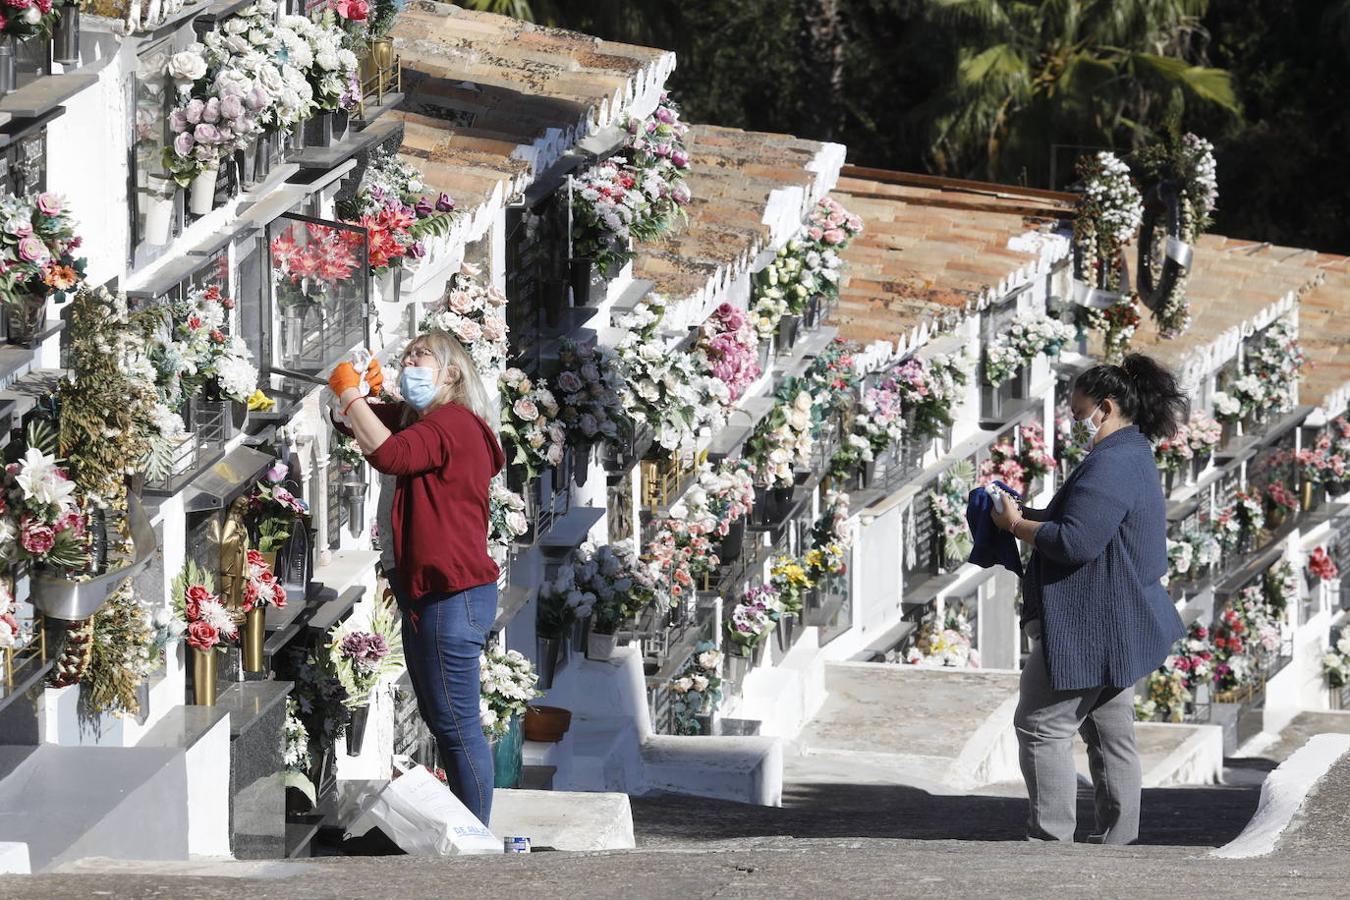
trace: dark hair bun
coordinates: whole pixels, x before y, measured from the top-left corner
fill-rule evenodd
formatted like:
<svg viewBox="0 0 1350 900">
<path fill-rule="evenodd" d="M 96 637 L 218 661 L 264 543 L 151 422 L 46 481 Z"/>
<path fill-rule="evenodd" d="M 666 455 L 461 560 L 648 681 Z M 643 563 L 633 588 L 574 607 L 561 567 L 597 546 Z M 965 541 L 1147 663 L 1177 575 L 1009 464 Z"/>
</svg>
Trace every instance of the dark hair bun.
<svg viewBox="0 0 1350 900">
<path fill-rule="evenodd" d="M 1099 365 L 1085 371 L 1075 380 L 1075 388 L 1099 401 L 1109 398 L 1119 405 L 1122 415 L 1137 425 L 1142 433 L 1151 440 L 1174 437 L 1180 424 L 1189 417 L 1189 399 L 1170 372 L 1154 360 L 1141 354 L 1128 354 L 1120 365 Z"/>
</svg>

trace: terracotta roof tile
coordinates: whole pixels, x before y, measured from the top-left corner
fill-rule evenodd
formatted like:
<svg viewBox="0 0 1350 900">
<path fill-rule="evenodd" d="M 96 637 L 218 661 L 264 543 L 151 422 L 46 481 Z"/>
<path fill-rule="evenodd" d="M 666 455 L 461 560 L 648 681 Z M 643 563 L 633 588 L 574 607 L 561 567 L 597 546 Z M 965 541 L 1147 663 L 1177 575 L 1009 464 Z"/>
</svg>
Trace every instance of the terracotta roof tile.
<svg viewBox="0 0 1350 900">
<path fill-rule="evenodd" d="M 1300 338 L 1308 363 L 1300 390 L 1300 401 L 1321 407 L 1333 416 L 1345 411 L 1347 388 L 1350 383 L 1350 257 L 1323 255 L 1317 257 L 1314 264 L 1324 275 L 1323 281 L 1302 298 L 1299 314 Z"/>
<path fill-rule="evenodd" d="M 922 176 L 854 169 L 839 180 L 833 197 L 864 220 L 864 232 L 843 254 L 846 265 L 839 306 L 833 318 L 843 337 L 859 341 L 902 340 L 921 324 L 940 325 L 976 305 L 981 295 L 1038 260 L 1036 256 L 1007 248 L 1008 240 L 1029 231 L 1046 230 L 1070 214 L 1070 202 L 1061 195 L 1032 194 L 1001 185 L 964 182 L 954 183 Z"/>
<path fill-rule="evenodd" d="M 693 199 L 687 208 L 688 221 L 665 241 L 638 245 L 634 266 L 635 277 L 652 281 L 654 290 L 676 300 L 704 291 L 714 277 L 739 261 L 747 262 L 770 240 L 771 230 L 764 220 L 772 191 L 794 186 L 809 190 L 816 176 L 806 168 L 824 147 L 821 143 L 778 134 L 750 132 L 717 126 L 693 125 L 685 139 L 692 160 L 687 179 Z"/>
<path fill-rule="evenodd" d="M 396 20 L 391 36 L 404 70 L 404 101 L 391 115 L 403 118 L 407 126 L 403 154 L 418 164 L 436 163 L 426 177 L 430 186 L 450 191 L 462 209 L 475 207 L 500 189 L 509 196 L 581 138 L 612 123 L 635 97 L 654 97 L 674 65 L 674 55 L 667 51 L 618 43 L 426 0 L 413 0 Z"/>
</svg>

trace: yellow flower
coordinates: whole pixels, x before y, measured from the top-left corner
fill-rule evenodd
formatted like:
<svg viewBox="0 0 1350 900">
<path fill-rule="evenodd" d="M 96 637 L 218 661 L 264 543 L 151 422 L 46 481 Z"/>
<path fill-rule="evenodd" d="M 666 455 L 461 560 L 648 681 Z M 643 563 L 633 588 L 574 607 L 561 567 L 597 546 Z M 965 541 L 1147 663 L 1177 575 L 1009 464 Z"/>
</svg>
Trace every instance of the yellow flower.
<svg viewBox="0 0 1350 900">
<path fill-rule="evenodd" d="M 247 406 L 250 411 L 269 412 L 276 408 L 276 401 L 269 397 L 259 388 L 247 399 Z"/>
</svg>

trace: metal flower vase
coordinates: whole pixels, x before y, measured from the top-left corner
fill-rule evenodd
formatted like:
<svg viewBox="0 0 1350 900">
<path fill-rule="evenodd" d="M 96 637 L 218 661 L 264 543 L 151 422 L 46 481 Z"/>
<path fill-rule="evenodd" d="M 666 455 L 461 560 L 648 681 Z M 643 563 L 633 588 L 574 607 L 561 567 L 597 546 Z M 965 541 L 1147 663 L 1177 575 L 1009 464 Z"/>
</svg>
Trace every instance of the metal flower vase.
<svg viewBox="0 0 1350 900">
<path fill-rule="evenodd" d="M 264 671 L 264 646 L 266 634 L 266 606 L 257 605 L 245 614 L 242 654 L 242 667 L 245 672 L 260 673 Z"/>
<path fill-rule="evenodd" d="M 552 637 L 536 636 L 538 687 L 542 690 L 548 690 L 552 688 L 562 652 L 563 639 L 559 637 Z"/>
<path fill-rule="evenodd" d="M 362 752 L 369 716 L 369 703 L 351 707 L 351 719 L 346 730 L 346 751 L 348 756 L 359 756 Z"/>
<path fill-rule="evenodd" d="M 4 96 L 14 91 L 17 87 L 16 78 L 16 64 L 14 40 L 13 35 L 4 35 L 0 40 L 0 96 Z"/>
<path fill-rule="evenodd" d="M 205 650 L 191 647 L 192 659 L 193 685 L 194 704 L 201 706 L 215 706 L 217 697 L 217 653 L 215 649 Z"/>
<path fill-rule="evenodd" d="M 80 57 L 80 10 L 78 5 L 72 2 L 67 2 L 60 7 L 59 16 L 52 33 L 52 60 L 68 67 L 78 65 Z"/>
</svg>

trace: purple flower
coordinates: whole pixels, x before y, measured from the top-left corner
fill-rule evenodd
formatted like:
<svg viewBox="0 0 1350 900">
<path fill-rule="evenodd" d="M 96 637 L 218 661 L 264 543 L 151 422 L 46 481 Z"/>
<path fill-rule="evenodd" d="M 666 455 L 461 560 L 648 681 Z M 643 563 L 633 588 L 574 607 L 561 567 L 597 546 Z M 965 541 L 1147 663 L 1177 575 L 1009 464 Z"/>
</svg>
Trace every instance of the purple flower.
<svg viewBox="0 0 1350 900">
<path fill-rule="evenodd" d="M 44 192 L 37 195 L 37 207 L 45 216 L 55 216 L 61 212 L 62 208 L 62 202 L 59 196 L 50 192 Z"/>
<path fill-rule="evenodd" d="M 212 97 L 205 104 L 201 117 L 203 122 L 214 124 L 219 121 L 221 112 L 220 101 L 217 97 Z"/>
<path fill-rule="evenodd" d="M 426 254 L 426 250 L 424 244 L 418 241 L 409 246 L 408 251 L 411 256 L 416 259 L 422 259 Z"/>
<path fill-rule="evenodd" d="M 441 192 L 438 197 L 435 204 L 436 210 L 443 212 L 449 212 L 455 210 L 455 202 L 447 193 Z"/>
<path fill-rule="evenodd" d="M 203 112 L 205 108 L 205 104 L 199 99 L 193 98 L 186 106 L 183 111 L 187 123 L 194 125 L 202 121 Z"/>
<path fill-rule="evenodd" d="M 187 131 L 189 123 L 186 116 L 182 110 L 175 109 L 170 115 L 170 126 L 172 131 L 176 133 L 181 133 Z"/>
<path fill-rule="evenodd" d="M 272 466 L 265 474 L 266 479 L 272 483 L 277 483 L 285 479 L 289 471 L 289 467 L 281 460 L 277 459 Z"/>
<path fill-rule="evenodd" d="M 424 218 L 430 215 L 434 210 L 433 205 L 424 197 L 419 199 L 413 207 L 414 211 L 419 218 Z"/>
<path fill-rule="evenodd" d="M 194 130 L 193 136 L 198 143 L 203 144 L 214 144 L 220 141 L 220 134 L 218 130 L 214 125 L 203 123 L 197 125 Z"/>
<path fill-rule="evenodd" d="M 666 107 L 658 107 L 655 113 L 656 118 L 663 124 L 670 124 L 675 121 L 675 117 L 672 111 Z"/>
<path fill-rule="evenodd" d="M 219 114 L 225 118 L 232 120 L 240 118 L 244 112 L 243 104 L 239 96 L 231 94 L 224 97 L 219 104 Z"/>
<path fill-rule="evenodd" d="M 31 235 L 20 239 L 18 246 L 18 253 L 21 259 L 27 262 L 38 264 L 45 262 L 49 255 L 46 245 L 39 239 Z"/>
<path fill-rule="evenodd" d="M 689 165 L 689 159 L 687 153 L 677 150 L 672 153 L 671 159 L 676 167 L 683 168 Z"/>
<path fill-rule="evenodd" d="M 364 632 L 355 632 L 346 636 L 341 643 L 339 648 L 342 655 L 351 661 L 354 669 L 360 674 L 369 675 L 376 671 L 381 660 L 389 654 L 389 648 L 383 636 Z"/>
</svg>

